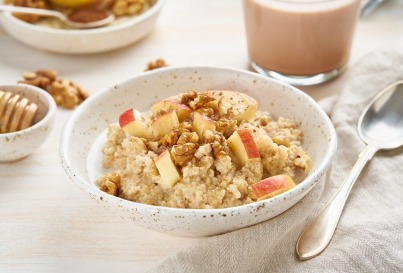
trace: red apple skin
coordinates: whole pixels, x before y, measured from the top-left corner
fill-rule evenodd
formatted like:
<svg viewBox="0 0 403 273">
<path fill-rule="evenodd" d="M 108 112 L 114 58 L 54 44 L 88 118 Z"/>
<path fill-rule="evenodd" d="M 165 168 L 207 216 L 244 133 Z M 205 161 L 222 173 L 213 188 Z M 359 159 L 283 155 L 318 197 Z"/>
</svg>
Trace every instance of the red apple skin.
<svg viewBox="0 0 403 273">
<path fill-rule="evenodd" d="M 251 190 L 250 194 L 253 199 L 261 200 L 269 198 L 275 196 L 284 192 L 296 186 L 292 178 L 288 175 L 283 174 L 269 177 L 254 184 L 250 186 Z"/>
<path fill-rule="evenodd" d="M 165 100 L 164 100 L 154 104 L 151 108 L 152 112 L 154 116 L 161 110 L 173 110 L 177 112 L 177 115 L 180 122 L 182 122 L 189 116 L 192 111 L 192 109 L 188 107 L 188 106 L 177 101 Z"/>
<path fill-rule="evenodd" d="M 135 119 L 132 107 L 122 113 L 119 117 L 119 124 L 121 128 L 122 128 L 129 123 L 135 120 Z"/>
<path fill-rule="evenodd" d="M 215 131 L 216 129 L 215 121 L 214 121 L 208 117 L 201 114 L 197 112 L 195 112 L 194 115 L 193 127 L 195 131 L 199 136 L 199 137 L 203 137 L 203 134 L 205 130 Z"/>
<path fill-rule="evenodd" d="M 150 126 L 150 120 L 142 115 L 142 114 L 135 109 L 131 108 L 122 113 L 119 117 L 119 124 L 122 129 L 128 134 L 133 136 L 145 138 L 147 139 L 152 138 L 152 134 Z"/>
<path fill-rule="evenodd" d="M 253 160 L 260 159 L 260 154 L 258 150 L 252 134 L 249 129 L 238 129 L 227 139 L 227 143 L 229 147 L 232 151 L 234 155 L 238 160 L 241 165 L 244 165 L 247 161 Z"/>
<path fill-rule="evenodd" d="M 258 150 L 255 142 L 253 137 L 251 133 L 248 129 L 238 129 L 237 132 L 243 143 L 245 147 L 245 149 L 249 159 L 258 158 L 260 158 L 260 154 Z"/>
</svg>

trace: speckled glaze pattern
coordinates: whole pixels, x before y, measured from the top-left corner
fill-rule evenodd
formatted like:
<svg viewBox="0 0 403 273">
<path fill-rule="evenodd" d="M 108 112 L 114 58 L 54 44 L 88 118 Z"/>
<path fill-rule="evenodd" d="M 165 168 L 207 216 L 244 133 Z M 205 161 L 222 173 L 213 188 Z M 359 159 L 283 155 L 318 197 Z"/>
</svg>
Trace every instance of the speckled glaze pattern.
<svg viewBox="0 0 403 273">
<path fill-rule="evenodd" d="M 25 22 L 14 17 L 9 13 L 4 12 L 0 14 L 0 22 L 7 32 L 16 39 L 23 43 L 36 48 L 48 51 L 66 54 L 82 54 L 97 53 L 109 51 L 124 47 L 141 39 L 151 31 L 155 24 L 165 0 L 158 0 L 151 8 L 142 14 L 126 21 L 115 25 L 92 29 L 70 30 L 57 29 L 34 25 Z"/>
<path fill-rule="evenodd" d="M 34 86 L 23 84 L 11 84 L 7 85 L 0 85 L 0 90 L 20 94 L 38 105 L 38 112 L 36 118 L 36 123 L 30 127 L 16 132 L 8 133 L 0 133 L 0 162 L 11 162 L 25 157 L 32 153 L 41 146 L 49 135 L 53 127 L 55 111 L 56 111 L 56 105 L 52 97 L 45 91 Z"/>
<path fill-rule="evenodd" d="M 62 164 L 71 179 L 99 203 L 138 225 L 148 229 L 178 236 L 192 237 L 214 235 L 249 226 L 272 218 L 283 212 L 295 204 L 317 184 L 323 182 L 336 150 L 337 142 L 334 128 L 328 117 L 313 99 L 301 91 L 291 86 L 251 72 L 219 67 L 172 67 L 144 73 L 101 91 L 84 102 L 73 114 L 64 128 L 60 146 L 60 153 Z M 307 178 L 291 190 L 270 199 L 236 207 L 221 209 L 179 209 L 154 206 L 127 201 L 107 194 L 99 190 L 89 178 L 86 168 L 86 161 L 90 147 L 98 135 L 111 123 L 115 123 L 120 113 L 127 108 L 134 107 L 141 111 L 147 110 L 153 103 L 167 97 L 191 90 L 204 91 L 213 89 L 221 89 L 234 90 L 246 93 L 258 99 L 259 109 L 268 111 L 276 117 L 283 116 L 297 121 L 305 135 L 304 146 L 313 159 L 312 170 Z"/>
</svg>

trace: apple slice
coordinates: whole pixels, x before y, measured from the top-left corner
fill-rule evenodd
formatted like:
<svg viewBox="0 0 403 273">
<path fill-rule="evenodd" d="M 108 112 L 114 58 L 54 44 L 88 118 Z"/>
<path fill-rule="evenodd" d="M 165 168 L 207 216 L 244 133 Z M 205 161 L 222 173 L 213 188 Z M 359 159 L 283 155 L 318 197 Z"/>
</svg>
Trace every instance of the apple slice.
<svg viewBox="0 0 403 273">
<path fill-rule="evenodd" d="M 214 121 L 208 117 L 203 115 L 198 112 L 194 112 L 193 123 L 193 127 L 194 131 L 198 134 L 199 137 L 202 137 L 204 131 L 209 130 L 214 132 L 216 129 L 215 121 Z"/>
<path fill-rule="evenodd" d="M 260 158 L 260 154 L 258 150 L 252 134 L 248 129 L 238 129 L 228 138 L 227 142 L 230 149 L 231 149 L 235 156 L 240 162 L 243 166 L 248 160 L 256 159 Z"/>
<path fill-rule="evenodd" d="M 255 114 L 258 108 L 258 101 L 246 94 L 234 91 L 224 90 L 214 90 L 206 92 L 214 98 L 219 101 L 219 107 L 221 115 L 226 115 L 231 108 L 234 115 L 233 118 L 240 122 L 244 120 L 247 121 L 251 120 Z"/>
<path fill-rule="evenodd" d="M 164 100 L 154 104 L 151 108 L 151 110 L 154 117 L 160 110 L 174 110 L 176 113 L 178 117 L 179 122 L 183 122 L 189 115 L 192 111 L 188 106 L 179 102 L 170 100 Z"/>
<path fill-rule="evenodd" d="M 89 5 L 94 4 L 98 1 L 96 0 L 48 0 L 52 3 L 61 7 L 74 8 L 85 6 Z"/>
<path fill-rule="evenodd" d="M 161 177 L 161 181 L 165 187 L 173 187 L 181 178 L 181 177 L 177 169 L 172 160 L 169 150 L 166 150 L 154 159 L 155 164 L 158 170 Z"/>
<path fill-rule="evenodd" d="M 122 113 L 119 117 L 119 123 L 121 128 L 128 134 L 133 136 L 140 137 L 148 139 L 152 138 L 153 136 L 151 129 L 151 121 L 147 118 L 143 116 L 140 112 L 133 108 L 130 108 Z"/>
<path fill-rule="evenodd" d="M 292 178 L 289 175 L 283 174 L 269 177 L 254 184 L 250 186 L 250 194 L 253 199 L 261 200 L 273 197 L 282 193 L 296 186 Z"/>
<path fill-rule="evenodd" d="M 155 137 L 161 137 L 169 133 L 179 126 L 179 122 L 178 117 L 175 111 L 172 111 L 156 118 L 152 121 L 151 126 L 152 132 Z"/>
</svg>

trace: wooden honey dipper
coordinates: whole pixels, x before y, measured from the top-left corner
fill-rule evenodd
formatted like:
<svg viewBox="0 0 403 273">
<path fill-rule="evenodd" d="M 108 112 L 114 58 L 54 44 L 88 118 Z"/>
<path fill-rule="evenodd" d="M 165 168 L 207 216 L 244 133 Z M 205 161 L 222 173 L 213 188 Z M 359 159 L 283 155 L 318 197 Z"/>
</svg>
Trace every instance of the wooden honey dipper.
<svg viewBox="0 0 403 273">
<path fill-rule="evenodd" d="M 0 90 L 0 133 L 8 133 L 17 131 L 22 130 L 31 126 L 34 124 L 36 115 L 38 111 L 38 105 L 32 102 L 28 99 L 18 94 L 10 92 L 5 92 Z"/>
</svg>

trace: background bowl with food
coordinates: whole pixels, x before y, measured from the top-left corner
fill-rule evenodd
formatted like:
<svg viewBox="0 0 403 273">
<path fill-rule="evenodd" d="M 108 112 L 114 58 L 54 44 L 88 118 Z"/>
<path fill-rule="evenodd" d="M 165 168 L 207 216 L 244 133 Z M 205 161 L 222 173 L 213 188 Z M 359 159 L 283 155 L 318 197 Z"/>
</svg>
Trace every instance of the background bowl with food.
<svg viewBox="0 0 403 273">
<path fill-rule="evenodd" d="M 71 54 L 83 54 L 104 52 L 120 48 L 133 43 L 141 39 L 151 31 L 155 25 L 165 0 L 134 0 L 97 1 L 87 0 L 83 1 L 73 0 L 47 0 L 33 1 L 5 0 L 5 4 L 12 5 L 61 11 L 70 19 L 79 22 L 88 22 L 101 19 L 110 13 L 114 14 L 116 19 L 107 25 L 96 28 L 84 29 L 75 29 L 67 25 L 57 18 L 36 15 L 20 14 L 6 12 L 0 13 L 0 21 L 8 33 L 16 39 L 26 44 L 36 48 L 58 53 Z"/>
</svg>

